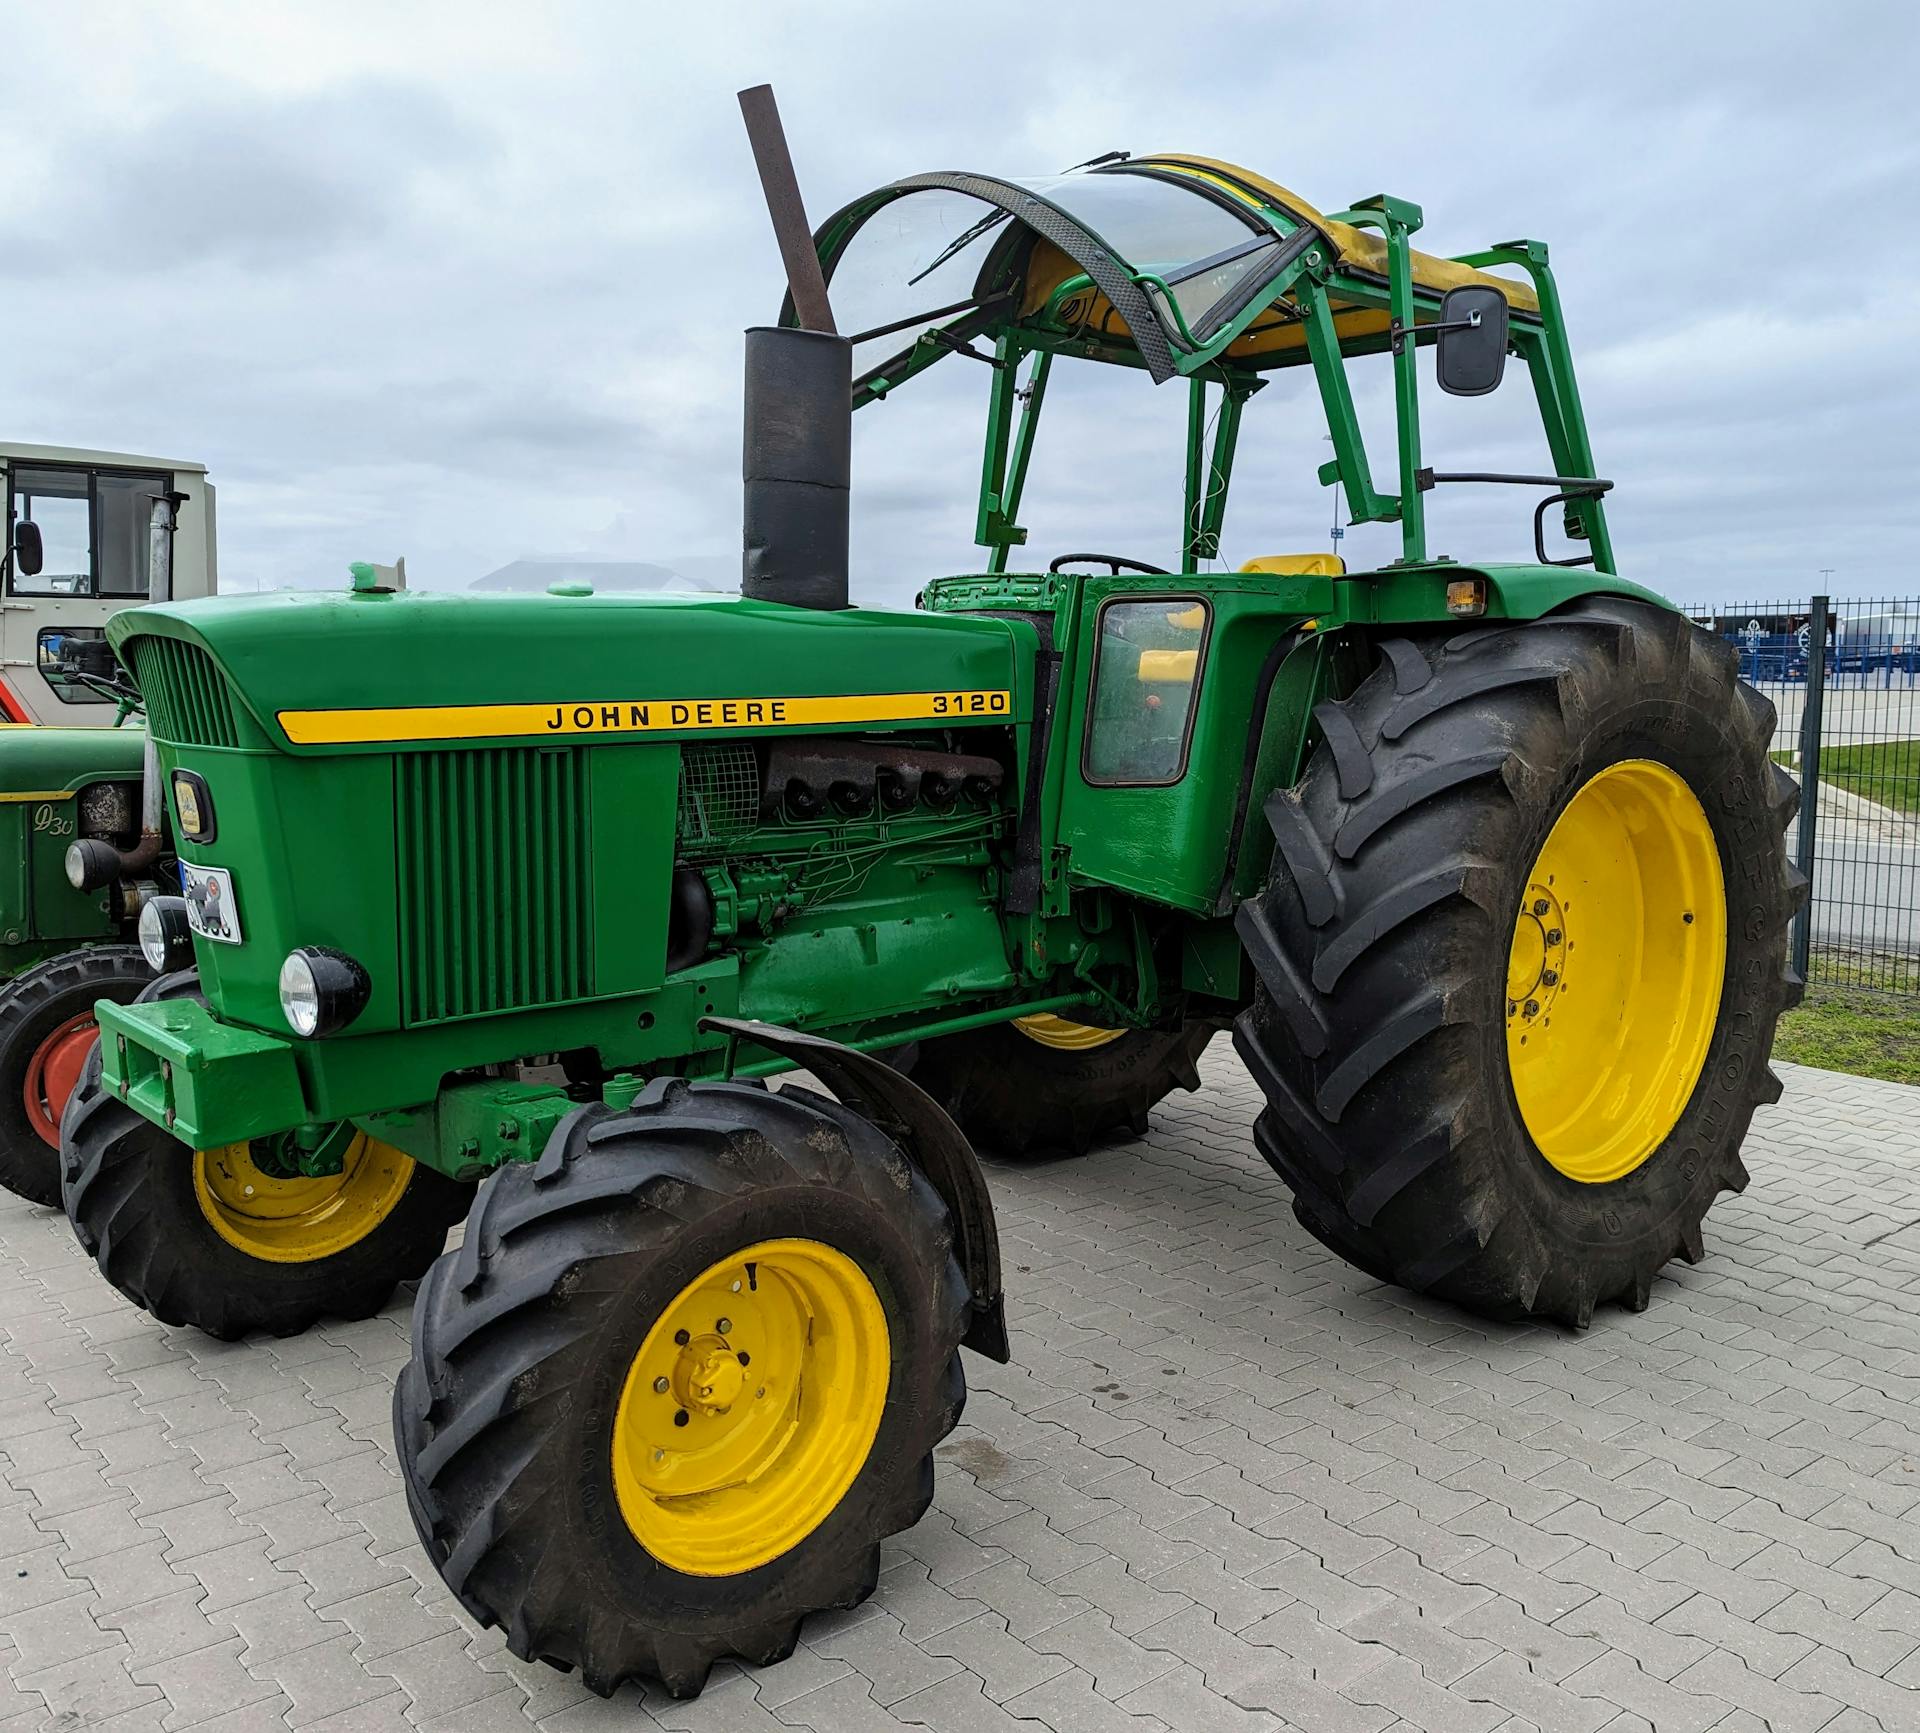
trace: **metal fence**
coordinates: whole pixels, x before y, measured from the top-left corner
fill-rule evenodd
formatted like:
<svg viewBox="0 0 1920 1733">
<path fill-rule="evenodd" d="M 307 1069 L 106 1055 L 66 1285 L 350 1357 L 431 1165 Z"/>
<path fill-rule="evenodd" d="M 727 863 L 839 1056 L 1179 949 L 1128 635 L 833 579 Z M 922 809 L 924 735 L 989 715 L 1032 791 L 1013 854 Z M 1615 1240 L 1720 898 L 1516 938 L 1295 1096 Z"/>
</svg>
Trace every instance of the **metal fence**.
<svg viewBox="0 0 1920 1733">
<path fill-rule="evenodd" d="M 1727 638 L 1740 651 L 1742 674 L 1774 702 L 1778 716 L 1773 751 L 1802 782 L 1802 805 L 1789 844 L 1812 885 L 1809 903 L 1794 932 L 1795 954 L 1809 981 L 1891 992 L 1920 993 L 1920 599 L 1834 601 L 1816 597 L 1691 611 L 1699 623 Z"/>
</svg>

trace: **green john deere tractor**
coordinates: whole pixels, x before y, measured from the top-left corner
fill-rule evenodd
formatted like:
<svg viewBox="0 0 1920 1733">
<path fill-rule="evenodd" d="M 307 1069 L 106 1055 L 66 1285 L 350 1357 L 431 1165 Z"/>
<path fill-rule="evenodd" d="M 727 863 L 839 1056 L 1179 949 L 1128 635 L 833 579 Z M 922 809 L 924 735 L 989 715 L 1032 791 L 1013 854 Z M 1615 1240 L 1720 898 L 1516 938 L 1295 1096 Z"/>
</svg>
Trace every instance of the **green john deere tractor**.
<svg viewBox="0 0 1920 1733">
<path fill-rule="evenodd" d="M 131 941 L 142 899 L 177 888 L 157 786 L 141 791 L 148 754 L 136 698 L 106 643 L 107 620 L 122 608 L 214 593 L 213 488 L 202 464 L 60 445 L 0 445 L 0 491 L 6 506 L 6 539 L 0 545 L 0 1186 L 38 1203 L 60 1204 L 60 1115 L 94 1040 L 94 999 L 129 1000 L 155 976 Z"/>
<path fill-rule="evenodd" d="M 364 1309 L 425 1268 L 474 1180 L 463 1243 L 426 1269 L 395 1405 L 397 1446 L 422 1540 L 470 1614 L 603 1692 L 636 1675 L 697 1692 L 716 1657 L 779 1658 L 809 1611 L 853 1604 L 874 1588 L 880 1542 L 928 1508 L 934 1447 L 962 1410 L 962 1348 L 1008 1355 L 992 1203 L 971 1146 L 1066 1151 L 1137 1128 L 1224 1026 L 1268 1101 L 1254 1132 L 1310 1231 L 1367 1272 L 1493 1315 L 1586 1323 L 1600 1301 L 1639 1307 L 1669 1257 L 1698 1258 L 1707 1207 L 1747 1179 L 1737 1152 L 1754 1107 L 1778 1092 L 1767 1066 L 1798 886 L 1781 847 L 1797 791 L 1766 755 L 1773 714 L 1721 644 L 1617 571 L 1546 247 L 1522 240 L 1450 260 L 1414 250 L 1419 208 L 1382 196 L 1330 217 L 1256 173 L 1183 154 L 1109 158 L 1051 178 L 925 173 L 879 187 L 808 233 L 765 92 L 746 104 L 791 282 L 780 324 L 747 334 L 744 594 L 738 598 L 351 593 L 259 596 L 122 616 L 113 636 L 150 699 L 186 892 L 151 918 L 176 973 L 131 1007 L 101 1006 L 102 1041 L 63 1128 L 66 1208 L 109 1280 L 160 1316 L 231 1334 Z M 1069 359 L 1185 381 L 1190 455 L 1175 566 L 1079 554 L 1009 570 L 1050 370 Z M 847 606 L 849 405 L 877 414 L 925 368 L 979 363 L 989 407 L 977 527 L 986 569 L 929 582 L 912 613 Z M 1241 410 L 1284 367 L 1320 402 L 1351 520 L 1399 524 L 1403 557 L 1361 573 L 1322 553 L 1216 564 Z M 1421 352 L 1444 390 L 1474 396 L 1525 364 L 1552 467 L 1534 476 L 1433 471 L 1420 452 Z M 1428 552 L 1428 489 L 1473 480 L 1537 491 L 1535 560 L 1476 564 Z M 1356 422 L 1349 367 L 1384 351 L 1395 383 L 1397 477 L 1378 483 Z M 767 1073 L 797 1066 L 820 1086 L 768 1089 Z M 1544 546 L 1550 507 L 1579 552 Z"/>
<path fill-rule="evenodd" d="M 60 1205 L 59 1130 L 62 1111 L 96 1037 L 94 1002 L 104 997 L 131 1001 L 154 977 L 132 939 L 141 897 L 157 890 L 167 866 L 157 806 L 147 816 L 155 827 L 150 839 L 142 835 L 142 765 L 149 744 L 144 731 L 25 726 L 0 729 L 0 995 L 0 1186 L 42 1205 Z M 77 844 L 134 864 L 97 883 L 70 881 L 66 861 Z"/>
<path fill-rule="evenodd" d="M 143 900 L 177 887 L 157 783 L 142 784 L 149 753 L 136 699 L 104 638 L 112 614 L 146 602 L 208 595 L 214 588 L 213 487 L 201 465 L 114 452 L 0 443 L 0 485 L 8 534 L 0 548 L 0 1186 L 44 1205 L 60 1205 L 59 1127 L 62 1111 L 95 1037 L 94 1001 L 104 997 L 130 1001 L 154 976 L 131 939 Z"/>
</svg>

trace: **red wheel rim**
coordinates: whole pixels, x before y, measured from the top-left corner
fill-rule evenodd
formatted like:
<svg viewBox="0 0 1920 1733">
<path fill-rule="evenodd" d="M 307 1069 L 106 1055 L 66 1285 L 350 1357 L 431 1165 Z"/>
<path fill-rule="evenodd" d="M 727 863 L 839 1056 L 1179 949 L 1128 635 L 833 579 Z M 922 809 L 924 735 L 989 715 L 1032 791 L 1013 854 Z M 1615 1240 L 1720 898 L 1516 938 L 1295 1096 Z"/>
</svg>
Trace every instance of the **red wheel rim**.
<svg viewBox="0 0 1920 1733">
<path fill-rule="evenodd" d="M 97 1024 L 91 1011 L 74 1017 L 59 1026 L 42 1041 L 29 1062 L 24 1081 L 24 1104 L 29 1123 L 44 1142 L 57 1151 L 60 1141 L 60 1121 L 66 1105 L 78 1081 L 89 1050 L 97 1035 Z"/>
</svg>

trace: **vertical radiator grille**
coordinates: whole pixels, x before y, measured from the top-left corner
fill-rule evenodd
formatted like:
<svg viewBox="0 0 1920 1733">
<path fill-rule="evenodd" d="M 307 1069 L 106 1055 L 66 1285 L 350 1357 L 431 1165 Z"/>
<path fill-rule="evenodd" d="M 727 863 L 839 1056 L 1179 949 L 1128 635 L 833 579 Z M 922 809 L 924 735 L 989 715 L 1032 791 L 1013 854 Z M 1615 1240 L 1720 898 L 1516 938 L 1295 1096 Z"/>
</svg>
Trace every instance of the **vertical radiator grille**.
<svg viewBox="0 0 1920 1733">
<path fill-rule="evenodd" d="M 135 673 L 155 737 L 175 744 L 229 748 L 239 743 L 228 686 L 210 656 L 198 646 L 169 638 L 144 635 L 137 641 Z"/>
<path fill-rule="evenodd" d="M 411 1024 L 579 999 L 591 993 L 588 821 L 584 764 L 577 749 L 501 748 L 398 755 L 395 761 L 401 950 L 405 1015 Z"/>
</svg>

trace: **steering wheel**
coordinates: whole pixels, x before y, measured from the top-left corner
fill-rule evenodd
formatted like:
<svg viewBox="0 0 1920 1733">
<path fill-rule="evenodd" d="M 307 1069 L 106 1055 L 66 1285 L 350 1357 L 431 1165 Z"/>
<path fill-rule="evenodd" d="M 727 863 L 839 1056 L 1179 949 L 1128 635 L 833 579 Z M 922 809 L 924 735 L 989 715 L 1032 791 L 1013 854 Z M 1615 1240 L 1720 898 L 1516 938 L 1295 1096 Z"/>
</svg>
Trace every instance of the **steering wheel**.
<svg viewBox="0 0 1920 1733">
<path fill-rule="evenodd" d="M 1112 575 L 1118 575 L 1123 569 L 1146 575 L 1171 575 L 1163 568 L 1107 554 L 1095 553 L 1074 553 L 1060 556 L 1051 562 L 1048 569 L 1050 573 L 1059 573 L 1065 565 L 1086 562 L 1099 562 L 1107 565 Z"/>
</svg>

